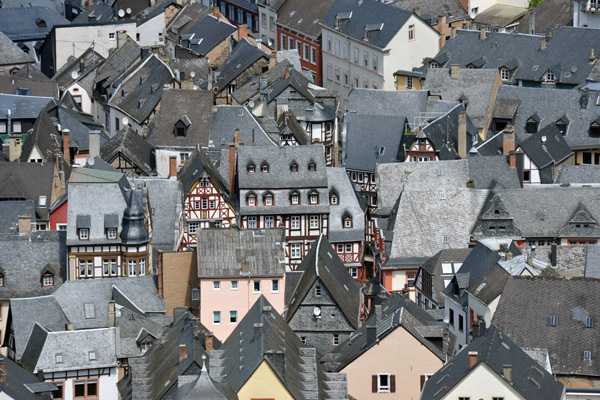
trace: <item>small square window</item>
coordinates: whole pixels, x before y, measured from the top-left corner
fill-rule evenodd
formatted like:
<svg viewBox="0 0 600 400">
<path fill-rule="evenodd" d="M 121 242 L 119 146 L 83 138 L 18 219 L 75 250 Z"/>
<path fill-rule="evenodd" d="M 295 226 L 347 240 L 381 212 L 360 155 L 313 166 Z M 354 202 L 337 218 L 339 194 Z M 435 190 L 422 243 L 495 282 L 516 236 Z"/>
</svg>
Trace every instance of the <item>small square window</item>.
<svg viewBox="0 0 600 400">
<path fill-rule="evenodd" d="M 307 342 L 306 337 L 300 337 L 301 342 L 306 345 Z"/>
<path fill-rule="evenodd" d="M 213 281 L 213 289 L 216 290 L 220 290 L 220 281 Z"/>
<path fill-rule="evenodd" d="M 63 363 L 63 357 L 62 353 L 56 353 L 55 355 L 55 359 L 56 363 Z"/>
<path fill-rule="evenodd" d="M 117 237 L 117 228 L 113 227 L 107 229 L 107 238 L 110 239 L 116 239 Z"/>
<path fill-rule="evenodd" d="M 114 32 L 110 32 L 109 35 L 109 40 L 115 40 L 115 34 Z"/>
<path fill-rule="evenodd" d="M 84 303 L 84 313 L 85 319 L 95 319 L 95 305 L 92 303 Z"/>
<path fill-rule="evenodd" d="M 49 287 L 54 285 L 54 281 L 53 276 L 51 273 L 48 273 L 44 275 L 43 274 L 42 281 L 44 287 Z"/>
<path fill-rule="evenodd" d="M 96 359 L 96 355 L 95 351 L 89 351 L 88 354 L 89 361 L 95 361 Z"/>
<path fill-rule="evenodd" d="M 322 292 L 321 290 L 321 286 L 319 285 L 318 284 L 315 288 L 315 296 L 320 297 Z"/>
<path fill-rule="evenodd" d="M 215 325 L 219 325 L 221 321 L 221 315 L 220 311 L 214 311 L 213 314 L 213 324 Z"/>
<path fill-rule="evenodd" d="M 82 240 L 89 240 L 89 229 L 87 228 L 80 228 L 79 231 L 79 239 Z"/>
<path fill-rule="evenodd" d="M 377 392 L 380 393 L 390 393 L 390 374 L 378 374 L 377 377 Z"/>
<path fill-rule="evenodd" d="M 277 279 L 273 279 L 272 282 L 272 292 L 274 293 L 278 293 L 279 291 L 279 280 Z"/>
<path fill-rule="evenodd" d="M 259 280 L 254 280 L 253 283 L 253 293 L 260 293 L 261 291 L 261 281 Z"/>
<path fill-rule="evenodd" d="M 230 323 L 233 324 L 237 323 L 237 311 L 230 311 Z"/>
<path fill-rule="evenodd" d="M 193 288 L 192 291 L 191 295 L 192 297 L 192 301 L 199 301 L 200 297 L 200 292 L 198 288 Z"/>
<path fill-rule="evenodd" d="M 238 290 L 238 281 L 236 280 L 232 281 L 231 282 L 231 290 Z"/>
<path fill-rule="evenodd" d="M 591 360 L 591 351 L 584 351 L 584 360 Z"/>
</svg>

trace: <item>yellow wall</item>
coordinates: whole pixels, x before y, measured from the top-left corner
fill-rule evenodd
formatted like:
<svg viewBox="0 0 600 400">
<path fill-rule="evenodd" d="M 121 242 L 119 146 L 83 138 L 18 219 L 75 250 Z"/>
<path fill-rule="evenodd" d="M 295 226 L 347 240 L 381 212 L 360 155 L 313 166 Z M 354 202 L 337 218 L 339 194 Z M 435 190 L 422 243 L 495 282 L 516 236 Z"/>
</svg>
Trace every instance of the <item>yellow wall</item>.
<svg viewBox="0 0 600 400">
<path fill-rule="evenodd" d="M 413 77 L 413 85 L 412 89 L 407 89 L 406 86 L 406 79 L 407 77 L 400 75 L 396 75 L 396 89 L 401 91 L 406 90 L 422 90 L 423 86 L 423 81 L 417 77 Z"/>
<path fill-rule="evenodd" d="M 262 362 L 243 386 L 242 386 L 237 394 L 239 400 L 266 399 L 284 400 L 286 399 L 293 400 L 293 398 L 264 359 Z"/>
</svg>

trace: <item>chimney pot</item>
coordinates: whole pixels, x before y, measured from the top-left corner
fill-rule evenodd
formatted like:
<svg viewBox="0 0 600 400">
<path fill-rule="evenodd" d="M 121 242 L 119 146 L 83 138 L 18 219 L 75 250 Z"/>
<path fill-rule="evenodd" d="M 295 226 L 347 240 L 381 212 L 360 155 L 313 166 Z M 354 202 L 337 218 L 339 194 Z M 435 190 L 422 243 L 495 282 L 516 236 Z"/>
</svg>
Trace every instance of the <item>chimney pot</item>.
<svg viewBox="0 0 600 400">
<path fill-rule="evenodd" d="M 469 358 L 469 364 L 470 368 L 472 368 L 477 364 L 477 360 L 478 352 L 476 351 L 470 351 L 468 352 Z"/>
<path fill-rule="evenodd" d="M 456 36 L 456 28 L 451 28 L 451 32 L 450 36 L 451 38 L 455 38 Z"/>
<path fill-rule="evenodd" d="M 515 148 L 515 135 L 514 128 L 512 125 L 508 124 L 504 130 L 503 133 L 503 154 L 506 155 L 510 155 L 511 152 L 514 152 Z"/>
<path fill-rule="evenodd" d="M 248 37 L 248 26 L 245 24 L 238 26 L 238 41 L 240 41 L 243 39 Z"/>
<path fill-rule="evenodd" d="M 546 49 L 547 44 L 546 39 L 544 36 L 541 40 L 540 45 L 540 49 L 541 51 L 545 51 Z"/>
<path fill-rule="evenodd" d="M 179 347 L 179 359 L 180 361 L 184 358 L 186 357 L 186 345 L 184 344 L 180 344 Z"/>
</svg>

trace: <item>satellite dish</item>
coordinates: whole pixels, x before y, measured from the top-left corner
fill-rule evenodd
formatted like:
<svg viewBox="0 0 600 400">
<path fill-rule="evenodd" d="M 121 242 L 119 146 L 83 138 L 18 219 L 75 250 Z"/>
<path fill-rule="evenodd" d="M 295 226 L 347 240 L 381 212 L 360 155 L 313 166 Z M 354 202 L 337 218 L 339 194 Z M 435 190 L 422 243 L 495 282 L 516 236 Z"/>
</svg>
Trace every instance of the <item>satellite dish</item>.
<svg viewBox="0 0 600 400">
<path fill-rule="evenodd" d="M 127 117 L 123 117 L 122 120 L 122 122 L 123 126 L 127 126 L 128 124 L 128 119 Z"/>
<path fill-rule="evenodd" d="M 119 17 L 122 18 L 125 16 L 125 11 L 123 9 L 119 9 L 118 14 Z"/>
<path fill-rule="evenodd" d="M 131 14 L 132 12 L 131 8 L 127 8 L 126 11 L 127 14 Z"/>
<path fill-rule="evenodd" d="M 321 310 L 320 307 L 316 306 L 315 308 L 314 306 L 313 313 L 316 318 L 319 318 L 321 314 Z"/>
<path fill-rule="evenodd" d="M 255 104 L 256 103 L 252 100 L 250 100 L 248 104 L 248 105 L 250 108 L 254 108 Z"/>
<path fill-rule="evenodd" d="M 196 74 L 194 73 L 196 72 L 192 71 L 191 70 L 190 75 L 193 79 L 194 78 Z"/>
<path fill-rule="evenodd" d="M 76 71 L 72 71 L 71 74 L 71 78 L 75 80 L 76 79 L 79 77 L 79 73 Z"/>
</svg>

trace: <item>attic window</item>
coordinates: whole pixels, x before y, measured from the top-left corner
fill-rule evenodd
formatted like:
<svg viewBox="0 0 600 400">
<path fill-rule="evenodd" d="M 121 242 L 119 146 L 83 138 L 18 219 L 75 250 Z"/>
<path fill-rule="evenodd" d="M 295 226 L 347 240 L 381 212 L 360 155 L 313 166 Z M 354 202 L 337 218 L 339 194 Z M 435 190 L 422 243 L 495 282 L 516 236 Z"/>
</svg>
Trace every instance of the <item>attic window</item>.
<svg viewBox="0 0 600 400">
<path fill-rule="evenodd" d="M 332 193 L 330 196 L 330 204 L 333 205 L 337 205 L 339 200 L 339 198 L 337 194 L 336 193 Z"/>
<path fill-rule="evenodd" d="M 532 117 L 527 120 L 525 130 L 526 128 L 526 133 L 533 133 L 537 132 L 538 128 L 538 121 L 536 120 Z"/>
<path fill-rule="evenodd" d="M 319 197 L 318 192 L 314 191 L 316 192 L 311 192 L 309 195 L 309 202 L 311 205 L 315 205 L 319 204 Z"/>
<path fill-rule="evenodd" d="M 508 81 L 510 76 L 510 74 L 508 68 L 504 67 L 500 69 L 500 76 L 502 81 Z"/>
<path fill-rule="evenodd" d="M 62 353 L 56 353 L 55 356 L 55 362 L 58 363 L 63 363 L 63 357 Z"/>
<path fill-rule="evenodd" d="M 590 137 L 600 137 L 600 123 L 599 123 L 596 121 L 595 121 L 590 124 L 589 133 Z"/>
<path fill-rule="evenodd" d="M 47 26 L 46 21 L 38 18 L 37 20 L 36 18 L 36 24 L 38 28 L 46 28 Z"/>
<path fill-rule="evenodd" d="M 567 122 L 563 119 L 558 119 L 560 120 L 556 121 L 555 125 L 559 130 L 563 136 L 566 135 L 567 131 Z"/>
<path fill-rule="evenodd" d="M 95 361 L 96 359 L 96 355 L 95 351 L 89 351 L 88 354 L 89 361 Z"/>
<path fill-rule="evenodd" d="M 320 297 L 321 295 L 321 286 L 319 285 L 318 284 L 315 288 L 315 296 Z"/>
<path fill-rule="evenodd" d="M 253 174 L 255 173 L 256 169 L 255 165 L 253 164 L 249 164 L 247 167 L 247 172 Z"/>
<path fill-rule="evenodd" d="M 290 196 L 290 204 L 293 205 L 299 205 L 300 203 L 300 196 L 298 192 L 292 192 Z"/>
<path fill-rule="evenodd" d="M 584 360 L 591 360 L 591 351 L 584 351 Z"/>
<path fill-rule="evenodd" d="M 261 166 L 261 172 L 264 173 L 269 173 L 269 164 L 265 162 Z"/>
<path fill-rule="evenodd" d="M 593 321 L 592 317 L 587 317 L 586 320 L 586 327 L 588 328 L 592 328 L 593 326 Z"/>
<path fill-rule="evenodd" d="M 556 77 L 553 71 L 549 70 L 548 70 L 545 75 L 544 80 L 546 82 L 554 82 L 556 81 Z"/>
<path fill-rule="evenodd" d="M 316 170 L 316 164 L 313 162 L 311 162 L 308 166 L 308 170 L 311 172 L 315 172 Z"/>
<path fill-rule="evenodd" d="M 294 162 L 290 165 L 290 171 L 293 172 L 298 172 L 298 164 Z"/>
<path fill-rule="evenodd" d="M 346 228 L 352 228 L 352 218 L 350 216 L 346 216 L 343 221 L 343 227 Z"/>
<path fill-rule="evenodd" d="M 556 315 L 552 315 L 550 319 L 550 325 L 553 326 L 557 326 L 557 323 L 558 319 Z"/>
<path fill-rule="evenodd" d="M 439 64 L 435 61 L 431 61 L 429 65 L 429 68 L 435 69 L 439 68 Z"/>
<path fill-rule="evenodd" d="M 42 283 L 43 287 L 49 287 L 54 286 L 54 275 L 50 272 L 46 272 L 42 277 Z"/>
<path fill-rule="evenodd" d="M 84 303 L 84 313 L 85 319 L 95 319 L 95 305 L 92 303 Z"/>
</svg>

